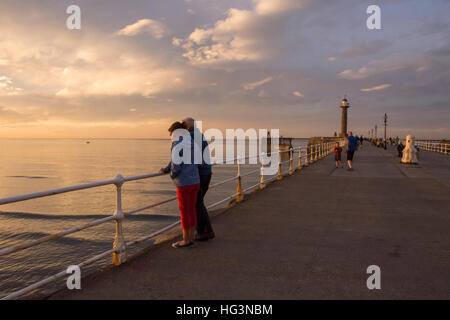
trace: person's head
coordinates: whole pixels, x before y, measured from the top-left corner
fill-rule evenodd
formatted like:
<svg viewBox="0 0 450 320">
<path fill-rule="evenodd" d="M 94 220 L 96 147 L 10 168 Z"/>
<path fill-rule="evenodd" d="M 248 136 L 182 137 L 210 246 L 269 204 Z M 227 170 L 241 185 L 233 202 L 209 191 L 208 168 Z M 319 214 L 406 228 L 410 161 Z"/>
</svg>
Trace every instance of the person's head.
<svg viewBox="0 0 450 320">
<path fill-rule="evenodd" d="M 338 147 L 339 147 L 339 142 L 335 142 L 335 146 Z"/>
<path fill-rule="evenodd" d="M 353 135 L 352 131 L 349 131 L 348 134 L 348 136 L 353 136 Z"/>
<path fill-rule="evenodd" d="M 175 122 L 169 127 L 168 132 L 169 130 L 170 135 L 172 135 L 175 130 L 180 129 L 185 129 L 185 126 L 180 122 L 177 121 Z"/>
<path fill-rule="evenodd" d="M 184 125 L 187 130 L 191 130 L 194 129 L 195 124 L 195 120 L 193 118 L 189 117 L 186 118 L 182 120 L 182 124 Z"/>
</svg>

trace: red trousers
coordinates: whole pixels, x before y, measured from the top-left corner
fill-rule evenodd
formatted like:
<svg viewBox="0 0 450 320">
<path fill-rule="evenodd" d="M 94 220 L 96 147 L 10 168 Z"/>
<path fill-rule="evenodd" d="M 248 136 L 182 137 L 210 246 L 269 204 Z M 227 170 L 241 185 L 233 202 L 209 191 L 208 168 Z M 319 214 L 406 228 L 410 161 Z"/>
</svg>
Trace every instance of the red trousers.
<svg viewBox="0 0 450 320">
<path fill-rule="evenodd" d="M 178 204 L 180 212 L 182 228 L 186 230 L 191 228 L 196 227 L 197 223 L 196 204 L 197 198 L 197 194 L 200 188 L 200 184 L 193 185 L 185 186 L 175 188 L 177 189 Z"/>
</svg>

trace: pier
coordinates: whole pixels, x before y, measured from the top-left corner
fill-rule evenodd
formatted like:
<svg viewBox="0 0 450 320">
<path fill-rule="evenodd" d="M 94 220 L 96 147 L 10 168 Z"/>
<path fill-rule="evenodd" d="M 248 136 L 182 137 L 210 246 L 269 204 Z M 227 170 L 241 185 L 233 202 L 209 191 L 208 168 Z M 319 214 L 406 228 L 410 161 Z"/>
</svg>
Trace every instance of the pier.
<svg viewBox="0 0 450 320">
<path fill-rule="evenodd" d="M 83 278 L 81 290 L 62 289 L 48 299 L 415 299 L 450 298 L 450 259 L 450 157 L 445 154 L 420 150 L 420 165 L 401 165 L 394 146 L 385 150 L 366 143 L 355 155 L 354 172 L 335 168 L 332 155 L 325 155 L 323 159 L 269 184 L 263 189 L 244 196 L 243 201 L 216 215 L 212 220 L 216 233 L 216 239 L 203 243 L 197 243 L 195 248 L 178 250 L 170 247 L 170 239 L 153 246 L 122 264 Z M 366 285 L 367 269 L 372 264 L 381 268 L 381 290 L 369 290 Z"/>
</svg>

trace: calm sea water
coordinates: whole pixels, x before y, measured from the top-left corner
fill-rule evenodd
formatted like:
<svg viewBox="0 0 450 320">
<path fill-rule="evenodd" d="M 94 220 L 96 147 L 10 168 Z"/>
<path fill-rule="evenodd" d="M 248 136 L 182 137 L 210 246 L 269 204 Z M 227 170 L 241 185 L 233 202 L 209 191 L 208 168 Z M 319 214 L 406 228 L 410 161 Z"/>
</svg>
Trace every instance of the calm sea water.
<svg viewBox="0 0 450 320">
<path fill-rule="evenodd" d="M 119 173 L 125 176 L 154 172 L 168 163 L 170 156 L 170 140 L 94 139 L 88 144 L 84 139 L 31 139 L 27 140 L 3 139 L 0 143 L 0 198 L 13 196 L 113 178 Z M 91 189 L 0 206 L 0 249 L 32 240 L 113 214 L 115 207 L 115 186 L 106 186 L 98 188 Z M 111 248 L 115 231 L 114 221 L 95 227 L 0 258 L 0 297 L 64 270 L 70 265 L 79 263 Z M 127 211 L 175 196 L 175 189 L 168 176 L 149 179 L 126 183 L 123 188 L 123 209 Z M 179 214 L 176 201 L 126 217 L 124 224 L 124 234 L 127 241 L 149 234 L 179 219 Z M 236 182 L 234 181 L 208 191 L 206 202 L 211 204 L 236 192 Z M 212 184 L 236 175 L 236 167 L 232 165 L 214 166 Z M 102 266 L 110 264 L 110 256 L 81 271 L 84 275 Z M 256 173 L 242 179 L 244 188 L 257 184 L 260 176 Z M 64 279 L 40 290 L 48 293 L 64 285 Z M 304 139 L 294 139 L 294 146 L 305 146 L 308 141 Z M 150 244 L 150 242 L 133 247 L 129 252 L 133 253 Z M 244 166 L 243 173 L 257 168 L 253 165 Z"/>
</svg>

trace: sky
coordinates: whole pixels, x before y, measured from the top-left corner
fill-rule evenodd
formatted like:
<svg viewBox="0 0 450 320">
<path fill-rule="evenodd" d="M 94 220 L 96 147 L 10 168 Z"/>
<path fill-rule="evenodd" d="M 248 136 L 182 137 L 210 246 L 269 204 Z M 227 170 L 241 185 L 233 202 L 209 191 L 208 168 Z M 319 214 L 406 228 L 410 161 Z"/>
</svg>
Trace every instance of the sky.
<svg viewBox="0 0 450 320">
<path fill-rule="evenodd" d="M 384 113 L 388 114 L 388 135 L 397 136 L 413 135 L 419 138 L 450 138 L 450 57 L 449 0 L 377 0 L 373 1 L 351 0 L 332 1 L 324 0 L 82 0 L 76 1 L 50 0 L 0 0 L 0 138 L 167 138 L 167 129 L 172 122 L 188 116 L 203 121 L 203 128 L 233 129 L 240 128 L 279 128 L 281 135 L 297 137 L 328 136 L 340 131 L 340 101 L 346 95 L 350 103 L 348 128 L 356 133 L 366 135 L 375 126 L 382 127 Z M 81 30 L 71 30 L 66 27 L 66 8 L 77 4 L 81 10 Z M 374 4 L 381 8 L 381 30 L 369 30 L 366 25 L 368 6 Z"/>
</svg>

